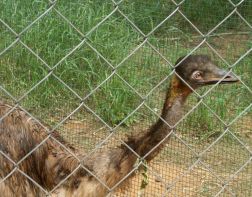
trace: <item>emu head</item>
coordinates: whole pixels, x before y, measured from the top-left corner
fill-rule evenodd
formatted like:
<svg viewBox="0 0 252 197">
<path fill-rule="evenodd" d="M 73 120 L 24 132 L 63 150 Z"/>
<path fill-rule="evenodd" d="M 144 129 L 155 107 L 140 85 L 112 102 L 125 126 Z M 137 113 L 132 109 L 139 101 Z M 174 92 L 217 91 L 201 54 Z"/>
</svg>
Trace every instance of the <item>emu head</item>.
<svg viewBox="0 0 252 197">
<path fill-rule="evenodd" d="M 188 84 L 194 89 L 198 88 L 202 86 L 215 84 L 219 82 L 220 80 L 220 84 L 224 84 L 238 82 L 239 80 L 230 72 L 224 71 L 226 70 L 221 69 L 213 63 L 209 57 L 205 55 L 191 55 L 186 58 L 182 57 L 177 60 L 175 70 L 180 77 Z M 185 59 L 182 61 L 180 60 Z"/>
</svg>

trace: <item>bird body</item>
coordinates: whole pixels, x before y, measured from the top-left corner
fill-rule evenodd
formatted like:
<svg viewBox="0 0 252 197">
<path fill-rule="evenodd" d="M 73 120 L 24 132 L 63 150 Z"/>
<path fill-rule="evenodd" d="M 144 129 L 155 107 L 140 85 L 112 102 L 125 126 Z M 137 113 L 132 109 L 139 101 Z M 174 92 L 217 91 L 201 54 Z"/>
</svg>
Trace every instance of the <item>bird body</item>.
<svg viewBox="0 0 252 197">
<path fill-rule="evenodd" d="M 87 158 L 85 154 L 77 150 L 62 139 L 56 131 L 49 134 L 45 128 L 22 110 L 0 102 L 0 153 L 0 193 L 6 197 L 23 196 L 36 197 L 45 196 L 49 190 L 52 197 L 102 197 L 109 193 L 111 188 L 120 188 L 128 185 L 130 178 L 134 175 L 133 170 L 138 158 L 149 162 L 160 152 L 167 141 L 176 124 L 183 117 L 183 106 L 187 97 L 191 94 L 192 90 L 207 84 L 212 84 L 217 83 L 221 78 L 223 83 L 227 83 L 236 82 L 237 80 L 233 75 L 221 72 L 210 60 L 207 56 L 199 55 L 186 57 L 181 63 L 182 58 L 177 61 L 176 73 L 186 81 L 181 80 L 177 75 L 173 76 L 168 89 L 162 111 L 161 116 L 154 125 L 141 135 L 136 134 L 128 138 L 125 142 L 130 148 L 123 144 L 113 149 L 95 153 Z M 118 184 L 121 180 L 123 184 Z"/>
</svg>

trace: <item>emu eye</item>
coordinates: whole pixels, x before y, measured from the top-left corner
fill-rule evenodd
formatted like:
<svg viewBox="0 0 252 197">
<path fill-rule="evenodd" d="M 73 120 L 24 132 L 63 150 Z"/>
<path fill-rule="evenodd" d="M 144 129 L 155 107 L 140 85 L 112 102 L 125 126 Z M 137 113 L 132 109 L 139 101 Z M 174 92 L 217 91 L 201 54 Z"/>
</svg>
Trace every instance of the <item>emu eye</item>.
<svg viewBox="0 0 252 197">
<path fill-rule="evenodd" d="M 192 75 L 192 78 L 195 79 L 202 79 L 202 73 L 199 71 L 194 71 Z"/>
</svg>

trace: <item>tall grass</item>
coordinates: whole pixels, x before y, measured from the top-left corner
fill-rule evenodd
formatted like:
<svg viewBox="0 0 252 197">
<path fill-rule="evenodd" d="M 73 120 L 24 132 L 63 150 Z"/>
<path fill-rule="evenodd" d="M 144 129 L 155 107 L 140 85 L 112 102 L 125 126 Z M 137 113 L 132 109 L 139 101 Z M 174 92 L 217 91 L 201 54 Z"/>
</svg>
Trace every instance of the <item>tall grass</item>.
<svg viewBox="0 0 252 197">
<path fill-rule="evenodd" d="M 17 100 L 48 74 L 54 66 L 76 46 L 84 38 L 76 31 L 52 9 L 49 13 L 40 19 L 21 35 L 20 39 L 43 59 L 48 64 L 50 69 L 20 44 L 15 45 L 0 57 L 0 84 L 14 96 Z M 112 125 L 120 124 L 143 100 L 130 86 L 137 90 L 143 97 L 166 76 L 170 73 L 171 67 L 147 45 L 145 45 L 115 70 L 128 84 L 115 74 L 85 100 L 86 104 L 104 120 Z M 57 66 L 53 73 L 63 81 L 73 90 L 83 98 L 109 77 L 114 70 L 109 64 L 85 43 Z M 96 29 L 89 33 L 86 39 L 88 43 L 98 50 L 100 54 L 108 60 L 113 66 L 117 66 L 123 59 L 141 43 L 142 37 L 129 23 L 126 19 L 116 12 Z M 46 80 L 33 90 L 21 101 L 21 105 L 29 108 L 32 112 L 46 120 L 52 116 L 64 116 L 77 107 L 81 101 L 55 77 L 51 75 Z M 168 58 L 173 64 L 178 57 L 190 51 L 195 40 L 190 37 L 195 31 L 182 17 L 177 15 L 160 27 L 149 38 L 150 42 Z M 110 0 L 105 2 L 100 0 L 86 1 L 77 0 L 73 2 L 64 0 L 57 2 L 55 8 L 66 16 L 84 35 L 115 9 Z M 143 32 L 148 33 L 170 13 L 176 6 L 164 0 L 154 1 L 124 1 L 118 6 Z M 4 1 L 0 1 L 0 17 L 19 33 L 49 7 L 46 1 Z M 190 20 L 202 30 L 207 31 L 225 17 L 228 12 L 233 9 L 231 5 L 225 1 L 220 1 L 216 4 L 211 1 L 185 1 L 181 9 Z M 238 92 L 237 86 L 229 88 L 229 94 L 223 94 L 224 88 L 216 91 L 211 97 L 206 98 L 206 103 L 215 108 L 220 116 L 226 120 L 231 112 L 227 112 L 227 104 L 236 109 L 231 102 L 238 103 L 233 94 L 243 94 L 239 104 L 240 109 L 235 114 L 241 112 L 251 101 L 251 97 L 245 88 Z M 211 123 L 212 115 L 203 105 L 196 116 L 189 116 L 187 124 L 198 122 L 197 127 L 205 127 L 214 133 L 214 127 Z M 13 41 L 15 37 L 4 25 L 0 23 L 0 52 Z M 244 66 L 252 63 L 251 58 L 247 58 L 237 67 L 236 72 L 243 76 L 248 86 L 252 85 L 251 79 L 247 74 L 252 68 Z M 140 110 L 125 120 L 123 124 L 129 125 L 143 118 L 144 111 Z M 250 0 L 237 8 L 251 21 L 252 16 L 249 11 L 252 7 Z M 162 101 L 155 104 L 161 98 L 166 89 L 162 89 L 161 95 L 153 93 L 153 100 L 149 105 L 159 108 Z M 226 24 L 222 29 L 227 30 L 236 27 L 236 19 Z M 183 38 L 179 41 L 164 42 L 164 38 L 168 39 L 175 36 Z M 11 100 L 5 93 L 1 91 L 1 97 Z M 203 47 L 200 52 L 208 52 Z"/>
<path fill-rule="evenodd" d="M 229 2 L 225 0 L 221 0 L 217 1 L 213 0 L 203 0 L 199 1 L 195 0 L 190 0 L 188 1 L 184 1 L 182 5 L 181 4 L 179 8 L 183 13 L 192 23 L 198 27 L 198 29 L 204 33 L 206 33 L 216 26 L 219 23 L 235 9 L 233 5 Z M 132 21 L 144 32 L 148 32 L 150 31 L 168 16 L 176 9 L 176 5 L 170 1 L 164 0 L 159 0 L 155 1 L 151 0 L 147 0 L 143 2 L 142 0 L 138 0 L 134 1 L 126 1 L 121 5 L 121 9 L 126 12 Z M 160 36 L 169 31 L 172 27 L 177 26 L 181 30 L 190 33 L 186 27 L 188 23 L 181 15 L 177 12 L 166 21 L 166 25 L 161 26 L 156 33 Z M 219 30 L 226 31 L 232 29 L 242 30 L 242 26 L 237 15 L 235 13 L 230 19 L 219 27 Z M 252 5 L 252 1 L 245 1 L 236 8 L 246 20 L 251 21 L 252 17 L 251 11 Z M 238 3 L 241 1 L 233 1 L 233 3 Z M 178 3 L 180 1 L 175 1 Z"/>
</svg>

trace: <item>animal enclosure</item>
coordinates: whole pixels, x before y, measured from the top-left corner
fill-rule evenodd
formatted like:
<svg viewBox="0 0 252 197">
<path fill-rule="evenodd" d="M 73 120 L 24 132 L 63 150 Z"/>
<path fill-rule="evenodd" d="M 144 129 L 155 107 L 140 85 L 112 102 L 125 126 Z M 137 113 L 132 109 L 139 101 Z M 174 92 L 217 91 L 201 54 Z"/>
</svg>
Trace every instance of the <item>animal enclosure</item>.
<svg viewBox="0 0 252 197">
<path fill-rule="evenodd" d="M 13 169 L 0 178 L 0 191 L 11 177 L 18 173 L 42 192 L 44 196 L 57 196 L 54 192 L 75 175 L 76 169 L 72 169 L 57 185 L 49 190 L 19 167 L 49 139 L 72 155 L 89 176 L 105 188 L 106 196 L 117 197 L 178 196 L 204 197 L 217 196 L 232 196 L 252 197 L 252 0 L 204 0 L 200 1 L 186 0 L 135 0 L 77 0 L 73 1 L 41 0 L 37 1 L 23 0 L 0 0 L 0 107 L 2 100 L 12 107 L 0 116 L 0 138 L 4 129 L 1 124 L 14 110 L 19 110 L 46 131 L 47 135 L 18 161 L 13 160 L 0 141 L 0 158 L 13 164 Z M 160 117 L 164 124 L 169 125 L 161 116 L 167 89 L 172 81 L 174 75 L 181 78 L 175 69 L 180 64 L 175 62 L 182 56 L 182 61 L 194 54 L 206 54 L 219 67 L 229 72 L 215 84 L 196 89 L 190 86 L 187 81 L 183 81 L 192 91 L 185 104 L 183 117 L 177 121 L 171 132 L 165 138 L 170 138 L 158 155 L 150 162 L 146 162 L 146 158 L 139 155 L 131 171 L 118 181 L 113 187 L 109 187 L 100 176 L 82 164 L 96 154 L 111 150 L 122 145 L 134 155 L 136 153 L 127 142 L 128 136 L 142 136 Z M 85 156 L 81 158 L 51 134 L 57 131 L 66 142 L 80 151 Z M 228 84 L 221 84 L 230 72 L 238 79 L 240 83 Z M 157 149 L 163 145 L 163 140 L 152 149 Z M 128 184 L 125 180 L 133 176 Z M 23 152 L 21 147 L 17 152 Z"/>
</svg>

